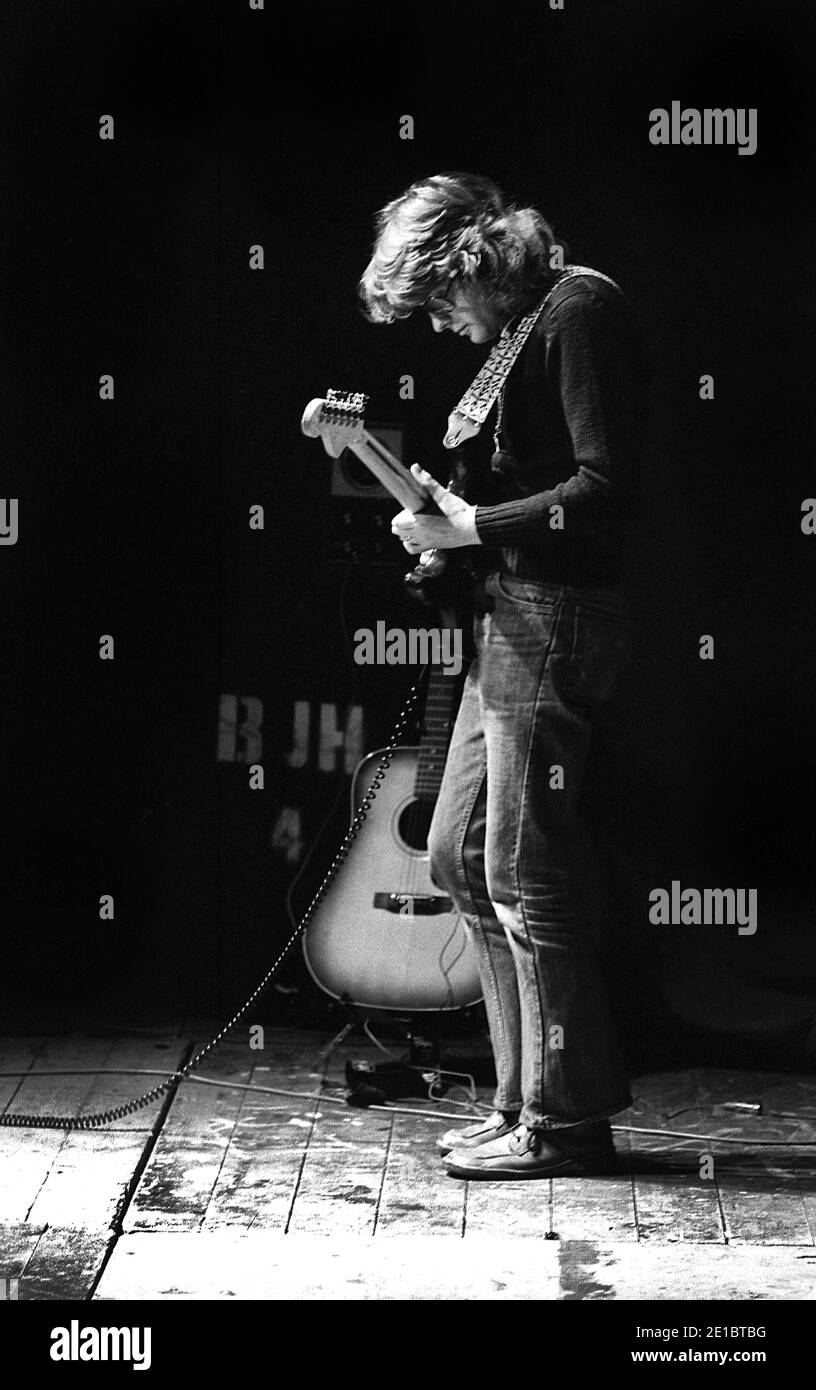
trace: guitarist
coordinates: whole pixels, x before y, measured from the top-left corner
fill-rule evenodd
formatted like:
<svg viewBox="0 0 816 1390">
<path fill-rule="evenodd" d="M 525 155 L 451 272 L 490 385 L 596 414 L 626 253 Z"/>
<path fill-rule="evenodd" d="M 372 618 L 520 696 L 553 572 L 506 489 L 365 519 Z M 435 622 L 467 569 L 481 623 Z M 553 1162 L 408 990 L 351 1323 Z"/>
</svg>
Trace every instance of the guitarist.
<svg viewBox="0 0 816 1390">
<path fill-rule="evenodd" d="M 470 547 L 496 548 L 483 580 L 475 631 L 476 651 L 459 711 L 429 838 L 432 874 L 465 918 L 479 969 L 497 1075 L 493 1115 L 439 1140 L 450 1175 L 479 1179 L 529 1179 L 612 1171 L 615 1160 L 609 1118 L 632 1102 L 597 959 L 585 900 L 586 850 L 578 808 L 594 713 L 611 697 L 629 657 L 633 629 L 622 590 L 622 557 L 627 518 L 637 497 L 643 384 L 631 311 L 618 286 L 595 270 L 565 265 L 551 228 L 537 210 L 509 205 L 493 182 L 473 175 L 446 173 L 418 181 L 379 212 L 373 254 L 359 285 L 365 312 L 374 323 L 392 323 L 420 309 L 434 327 L 493 349 L 449 421 L 445 444 L 453 448 L 474 435 L 491 411 L 495 422 L 492 464 L 502 499 L 487 507 L 465 500 L 416 466 L 412 470 L 443 514 L 400 512 L 391 527 L 410 554 Z"/>
</svg>

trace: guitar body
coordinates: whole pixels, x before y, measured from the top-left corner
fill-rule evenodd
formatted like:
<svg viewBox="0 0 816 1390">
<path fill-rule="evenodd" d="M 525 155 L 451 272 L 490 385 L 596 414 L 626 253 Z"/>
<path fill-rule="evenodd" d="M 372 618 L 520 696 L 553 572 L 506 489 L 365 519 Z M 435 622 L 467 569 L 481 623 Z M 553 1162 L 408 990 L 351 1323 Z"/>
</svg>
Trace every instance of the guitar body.
<svg viewBox="0 0 816 1390">
<path fill-rule="evenodd" d="M 414 791 L 419 761 L 418 748 L 398 748 L 341 869 L 313 916 L 303 940 L 304 959 L 316 984 L 332 997 L 379 1010 L 414 1012 L 456 1010 L 476 1003 L 483 997 L 463 919 L 446 896 L 431 883 L 426 840 L 434 801 L 417 800 Z M 372 780 L 382 756 L 382 751 L 369 754 L 358 766 L 352 782 L 351 801 L 353 815 Z"/>
</svg>

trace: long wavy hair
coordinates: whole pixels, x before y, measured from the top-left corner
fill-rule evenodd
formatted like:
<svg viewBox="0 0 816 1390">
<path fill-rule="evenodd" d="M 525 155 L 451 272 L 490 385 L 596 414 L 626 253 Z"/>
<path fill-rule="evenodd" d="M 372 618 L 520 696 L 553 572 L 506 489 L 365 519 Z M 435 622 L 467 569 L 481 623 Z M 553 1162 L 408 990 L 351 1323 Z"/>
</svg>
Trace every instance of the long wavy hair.
<svg viewBox="0 0 816 1390">
<path fill-rule="evenodd" d="M 372 323 L 390 323 L 406 317 L 441 293 L 455 275 L 476 283 L 510 316 L 530 310 L 557 278 L 558 269 L 551 267 L 551 249 L 560 244 L 566 264 L 567 248 L 555 240 L 553 229 L 537 209 L 506 204 L 501 190 L 489 179 L 466 173 L 442 173 L 416 182 L 381 209 L 376 218 L 377 234 L 370 261 L 358 285 L 364 313 Z"/>
</svg>

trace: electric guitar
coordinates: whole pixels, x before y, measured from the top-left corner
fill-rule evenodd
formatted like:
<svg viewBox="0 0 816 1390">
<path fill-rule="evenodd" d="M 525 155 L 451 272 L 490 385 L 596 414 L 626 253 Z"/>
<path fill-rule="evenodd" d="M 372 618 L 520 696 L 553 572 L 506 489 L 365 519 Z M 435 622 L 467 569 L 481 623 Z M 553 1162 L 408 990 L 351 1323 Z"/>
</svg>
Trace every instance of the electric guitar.
<svg viewBox="0 0 816 1390">
<path fill-rule="evenodd" d="M 336 460 L 348 447 L 403 507 L 414 512 L 431 512 L 438 515 L 440 510 L 404 466 L 388 448 L 365 428 L 364 413 L 368 398 L 365 394 L 328 390 L 326 398 L 315 398 L 307 406 L 301 419 L 301 432 L 308 437 L 320 438 L 328 455 Z M 424 581 L 439 579 L 448 564 L 444 550 L 434 550 L 424 553 L 414 570 L 406 576 L 406 584 L 421 593 Z"/>
<path fill-rule="evenodd" d="M 446 673 L 442 667 L 431 666 L 419 747 L 398 748 L 338 875 L 312 917 L 302 942 L 307 966 L 317 985 L 332 997 L 379 1010 L 440 1011 L 464 1008 L 481 1000 L 481 990 L 463 919 L 450 898 L 435 887 L 430 878 L 427 836 L 444 769 L 446 755 L 461 692 L 461 680 Z M 302 419 L 303 434 L 322 439 L 326 452 L 335 459 L 349 446 L 400 503 L 414 511 L 436 507 L 396 457 L 364 429 L 364 396 L 330 392 L 327 399 L 312 400 Z M 379 750 L 364 757 L 352 779 L 351 804 L 353 816 L 374 776 L 383 752 Z M 433 555 L 424 564 L 435 567 Z"/>
</svg>

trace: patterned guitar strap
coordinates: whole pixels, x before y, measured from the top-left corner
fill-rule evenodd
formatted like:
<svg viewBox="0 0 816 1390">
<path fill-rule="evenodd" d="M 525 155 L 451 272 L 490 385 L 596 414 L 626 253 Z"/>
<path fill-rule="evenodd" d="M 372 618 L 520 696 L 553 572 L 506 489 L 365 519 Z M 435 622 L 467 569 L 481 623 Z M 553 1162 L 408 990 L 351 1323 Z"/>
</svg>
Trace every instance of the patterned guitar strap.
<svg viewBox="0 0 816 1390">
<path fill-rule="evenodd" d="M 536 308 L 521 319 L 511 333 L 503 332 L 476 376 L 449 417 L 443 444 L 448 449 L 455 448 L 478 433 L 494 405 L 499 400 L 498 420 L 494 437 L 495 446 L 494 465 L 500 457 L 501 399 L 507 378 L 525 343 L 556 290 L 567 280 L 579 275 L 591 275 L 615 285 L 609 277 L 587 267 L 568 265 Z"/>
</svg>

